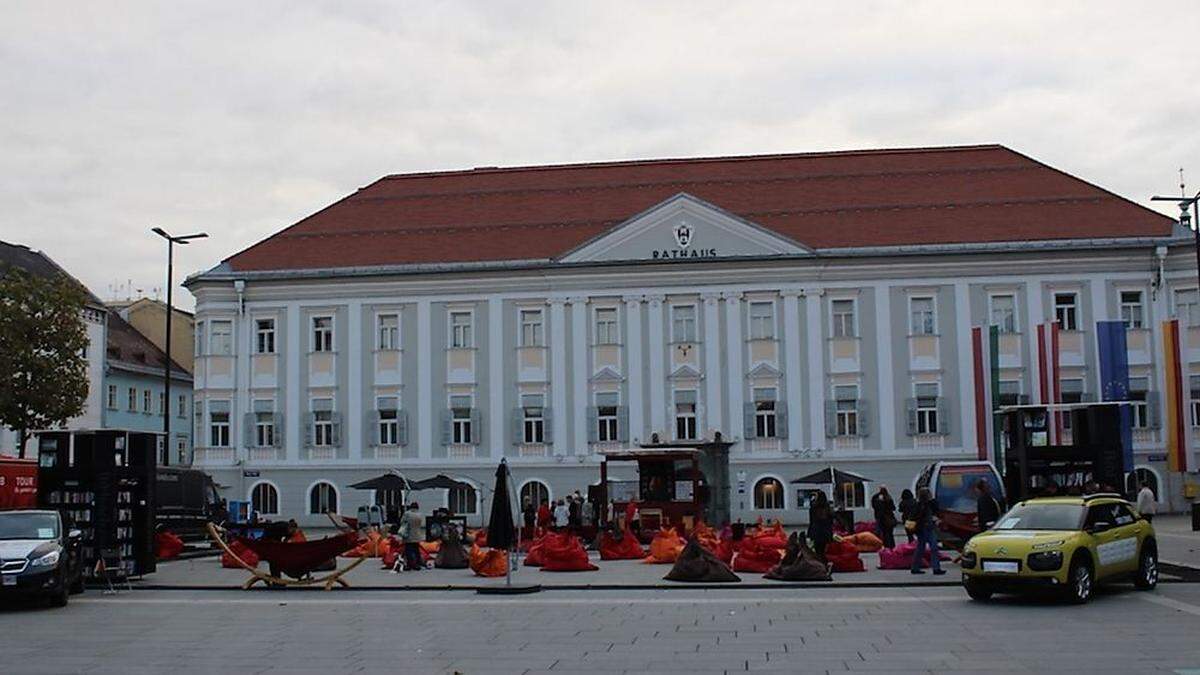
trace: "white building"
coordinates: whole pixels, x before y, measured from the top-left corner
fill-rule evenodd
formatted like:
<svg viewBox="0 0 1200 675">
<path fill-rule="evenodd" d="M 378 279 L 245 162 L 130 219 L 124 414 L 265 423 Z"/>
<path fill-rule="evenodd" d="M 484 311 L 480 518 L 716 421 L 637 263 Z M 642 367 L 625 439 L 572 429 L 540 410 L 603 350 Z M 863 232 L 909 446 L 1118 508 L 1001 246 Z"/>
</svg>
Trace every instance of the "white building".
<svg viewBox="0 0 1200 675">
<path fill-rule="evenodd" d="M 1002 394 L 1012 403 L 1033 392 L 1037 372 L 1035 324 L 1060 321 L 1064 396 L 1086 400 L 1097 391 L 1096 320 L 1126 319 L 1133 390 L 1145 400 L 1136 434 L 1138 463 L 1167 492 L 1156 392 L 1162 387 L 1160 320 L 1177 314 L 1188 322 L 1189 360 L 1200 378 L 1200 315 L 1190 233 L 1162 215 L 1001 146 L 968 147 L 625 162 L 387 176 L 187 281 L 196 298 L 196 462 L 231 487 L 230 498 L 253 498 L 263 510 L 317 522 L 327 506 L 348 513 L 373 498 L 346 485 L 394 467 L 417 479 L 440 471 L 487 487 L 498 459 L 508 457 L 521 490 L 544 490 L 557 497 L 598 481 L 598 450 L 650 440 L 711 437 L 718 431 L 730 441 L 734 516 L 802 520 L 791 479 L 834 462 L 899 492 L 932 459 L 976 457 L 970 327 L 991 323 L 1001 325 Z M 479 493 L 452 495 L 456 511 L 480 509 Z M 1172 482 L 1175 507 L 1183 504 L 1178 476 Z"/>
</svg>

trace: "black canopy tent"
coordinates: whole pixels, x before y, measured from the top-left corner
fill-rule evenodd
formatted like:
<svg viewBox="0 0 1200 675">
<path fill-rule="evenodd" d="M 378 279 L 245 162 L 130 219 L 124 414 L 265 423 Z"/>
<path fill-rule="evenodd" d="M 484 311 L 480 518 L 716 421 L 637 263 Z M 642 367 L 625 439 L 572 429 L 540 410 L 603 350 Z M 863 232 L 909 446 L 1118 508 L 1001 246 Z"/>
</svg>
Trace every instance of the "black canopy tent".
<svg viewBox="0 0 1200 675">
<path fill-rule="evenodd" d="M 391 471 L 378 476 L 348 486 L 353 489 L 374 490 L 388 490 L 405 491 L 413 489 L 412 484 L 406 477 L 396 471 Z"/>
<path fill-rule="evenodd" d="M 855 473 L 841 470 L 831 466 L 826 468 L 790 481 L 791 484 L 821 484 L 838 485 L 846 483 L 869 483 L 870 479 Z"/>
<path fill-rule="evenodd" d="M 409 489 L 413 490 L 442 489 L 452 489 L 467 488 L 474 487 L 469 483 L 454 479 L 444 474 L 438 474 L 438 475 L 425 479 L 412 482 Z"/>
</svg>

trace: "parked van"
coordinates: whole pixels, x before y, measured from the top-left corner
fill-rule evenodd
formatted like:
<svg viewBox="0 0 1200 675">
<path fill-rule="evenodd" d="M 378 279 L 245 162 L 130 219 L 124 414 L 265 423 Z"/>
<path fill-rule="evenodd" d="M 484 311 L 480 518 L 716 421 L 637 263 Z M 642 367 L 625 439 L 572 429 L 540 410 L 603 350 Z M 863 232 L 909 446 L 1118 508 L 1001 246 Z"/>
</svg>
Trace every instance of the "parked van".
<svg viewBox="0 0 1200 675">
<path fill-rule="evenodd" d="M 220 523 L 226 519 L 226 508 L 219 496 L 213 478 L 204 472 L 196 469 L 168 467 L 159 467 L 157 471 L 156 492 L 156 524 L 158 528 L 169 530 L 184 539 L 205 538 L 205 527 L 208 522 Z"/>
<path fill-rule="evenodd" d="M 1002 480 L 994 465 L 987 461 L 940 461 L 926 466 L 915 479 L 914 492 L 924 487 L 929 487 L 941 510 L 939 518 L 940 539 L 952 545 L 959 545 L 981 530 L 977 515 L 977 497 L 974 484 L 985 480 L 991 488 L 991 493 L 1001 505 L 1001 513 L 1004 509 L 1005 499 Z"/>
</svg>

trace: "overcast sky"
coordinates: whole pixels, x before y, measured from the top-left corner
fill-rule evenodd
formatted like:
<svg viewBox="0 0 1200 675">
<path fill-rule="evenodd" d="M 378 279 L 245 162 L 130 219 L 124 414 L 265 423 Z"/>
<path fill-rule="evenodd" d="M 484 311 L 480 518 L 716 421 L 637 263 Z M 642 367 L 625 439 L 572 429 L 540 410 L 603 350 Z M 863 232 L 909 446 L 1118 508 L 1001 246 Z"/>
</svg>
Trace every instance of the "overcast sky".
<svg viewBox="0 0 1200 675">
<path fill-rule="evenodd" d="M 1190 167 L 1190 191 L 1200 188 L 1200 3 L 1026 3 L 896 2 L 818 3 L 845 9 L 812 9 L 807 2 L 553 3 L 252 2 L 60 3 L 5 1 L 0 35 L 0 238 L 44 250 L 106 299 L 129 281 L 148 295 L 165 283 L 165 249 L 148 228 L 158 225 L 178 234 L 202 229 L 212 236 L 177 255 L 177 282 L 385 174 L 473 166 L 999 142 L 1146 204 L 1153 193 L 1178 193 L 1178 167 Z"/>
</svg>

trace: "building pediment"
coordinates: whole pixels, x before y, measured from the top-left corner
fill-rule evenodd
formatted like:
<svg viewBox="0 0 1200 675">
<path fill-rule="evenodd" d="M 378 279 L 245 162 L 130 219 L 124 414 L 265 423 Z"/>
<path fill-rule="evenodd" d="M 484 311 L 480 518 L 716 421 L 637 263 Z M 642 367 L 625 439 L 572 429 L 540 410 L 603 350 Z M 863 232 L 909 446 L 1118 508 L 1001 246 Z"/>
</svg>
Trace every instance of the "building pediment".
<svg viewBox="0 0 1200 675">
<path fill-rule="evenodd" d="M 624 378 L 615 370 L 611 367 L 605 366 L 591 376 L 590 381 L 598 383 L 617 383 L 622 382 Z"/>
<path fill-rule="evenodd" d="M 701 374 L 696 368 L 689 364 L 682 364 L 669 374 L 669 380 L 693 380 L 701 378 Z"/>
<path fill-rule="evenodd" d="M 778 378 L 782 376 L 782 372 L 777 368 L 771 364 L 763 362 L 757 365 L 746 374 L 747 379 L 767 378 Z"/>
<path fill-rule="evenodd" d="M 681 193 L 639 214 L 563 256 L 559 261 L 567 263 L 644 260 L 665 262 L 735 257 L 791 256 L 812 254 L 808 248 L 686 193 Z"/>
</svg>

